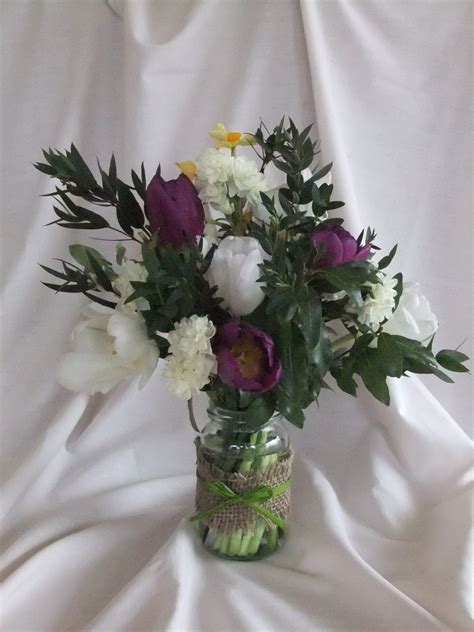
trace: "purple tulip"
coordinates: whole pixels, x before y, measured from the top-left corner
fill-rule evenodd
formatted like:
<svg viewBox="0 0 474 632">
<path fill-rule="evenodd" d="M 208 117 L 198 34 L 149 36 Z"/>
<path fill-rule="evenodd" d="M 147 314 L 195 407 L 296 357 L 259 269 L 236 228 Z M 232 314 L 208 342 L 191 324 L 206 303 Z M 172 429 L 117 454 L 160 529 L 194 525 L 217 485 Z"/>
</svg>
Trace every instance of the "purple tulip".
<svg viewBox="0 0 474 632">
<path fill-rule="evenodd" d="M 238 321 L 231 321 L 219 327 L 213 340 L 213 349 L 217 358 L 218 368 L 218 374 L 223 383 L 245 391 L 260 393 L 267 391 L 277 384 L 281 377 L 282 367 L 280 360 L 275 356 L 273 339 L 264 332 L 251 324 Z"/>
<path fill-rule="evenodd" d="M 322 228 L 314 232 L 311 237 L 313 245 L 316 251 L 311 263 L 311 267 L 315 268 L 329 266 L 335 266 L 354 261 L 365 259 L 370 254 L 371 244 L 367 244 L 363 246 L 359 246 L 356 239 L 347 231 L 339 225 Z"/>
<path fill-rule="evenodd" d="M 145 212 L 150 223 L 152 231 L 158 231 L 160 240 L 164 243 L 177 247 L 181 247 L 185 244 L 194 242 L 197 236 L 202 235 L 204 230 L 204 209 L 196 189 L 188 177 L 182 174 L 175 180 L 166 181 L 158 174 L 153 177 L 146 190 L 145 197 Z"/>
</svg>

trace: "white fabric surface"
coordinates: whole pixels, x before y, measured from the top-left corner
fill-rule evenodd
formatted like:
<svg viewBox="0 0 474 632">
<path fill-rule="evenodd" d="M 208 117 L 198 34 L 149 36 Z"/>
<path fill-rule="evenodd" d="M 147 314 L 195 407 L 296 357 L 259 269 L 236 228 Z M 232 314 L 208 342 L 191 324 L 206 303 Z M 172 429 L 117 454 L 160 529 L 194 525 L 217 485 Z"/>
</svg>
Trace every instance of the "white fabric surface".
<svg viewBox="0 0 474 632">
<path fill-rule="evenodd" d="M 49 181 L 30 166 L 44 146 L 65 147 L 73 140 L 89 160 L 116 152 L 122 176 L 144 159 L 150 174 L 159 160 L 166 176 L 172 176 L 174 161 L 192 158 L 206 141 L 206 132 L 219 119 L 231 127 L 253 129 L 259 116 L 273 124 L 287 111 L 301 125 L 317 117 L 325 160 L 335 160 L 334 180 L 347 203 L 344 213 L 354 231 L 368 224 L 377 227 L 381 247 L 401 242 L 397 263 L 407 278 L 421 281 L 441 322 L 438 345 L 454 346 L 471 333 L 471 288 L 470 131 L 472 8 L 471 2 L 311 2 L 240 0 L 175 1 L 109 0 L 115 12 L 102 0 L 2 2 L 3 264 L 3 367 L 2 472 L 3 554 L 2 621 L 4 631 L 74 631 L 273 632 L 342 630 L 412 632 L 470 629 L 469 482 L 472 446 L 464 431 L 471 427 L 470 379 L 462 375 L 453 386 L 412 378 L 393 383 L 390 410 L 361 393 L 359 400 L 326 392 L 319 409 L 311 409 L 304 431 L 291 431 L 297 452 L 291 534 L 284 548 L 268 560 L 249 564 L 222 562 L 204 553 L 186 519 L 192 509 L 194 453 L 185 407 L 166 392 L 157 373 L 143 392 L 127 384 L 105 397 L 76 396 L 57 387 L 53 373 L 84 299 L 53 294 L 38 283 L 43 276 L 36 264 L 66 254 L 67 244 L 81 241 L 82 235 L 43 225 L 51 218 L 48 199 L 36 197 L 50 190 Z"/>
</svg>

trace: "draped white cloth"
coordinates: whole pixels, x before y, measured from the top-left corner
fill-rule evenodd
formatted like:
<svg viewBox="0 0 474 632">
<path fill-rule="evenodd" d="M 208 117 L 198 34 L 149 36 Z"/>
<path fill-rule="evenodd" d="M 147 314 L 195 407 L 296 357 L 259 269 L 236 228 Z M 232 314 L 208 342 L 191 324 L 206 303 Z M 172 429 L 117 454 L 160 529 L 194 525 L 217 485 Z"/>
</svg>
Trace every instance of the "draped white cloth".
<svg viewBox="0 0 474 632">
<path fill-rule="evenodd" d="M 470 110 L 472 2 L 415 1 L 169 0 L 89 0 L 79 3 L 62 0 L 3 1 L 2 5 L 3 269 L 2 570 L 2 621 L 4 631 L 65 632 L 69 630 L 189 632 L 394 631 L 469 630 L 470 624 L 469 487 L 473 445 L 467 436 L 472 414 L 469 378 L 462 375 L 453 386 L 413 377 L 391 383 L 392 405 L 387 409 L 362 392 L 358 400 L 329 391 L 309 413 L 304 431 L 291 432 L 297 455 L 294 475 L 292 529 L 284 548 L 268 560 L 247 564 L 220 561 L 204 553 L 187 519 L 193 503 L 193 434 L 186 421 L 185 408 L 165 391 L 158 372 L 141 393 L 132 384 L 121 386 L 108 396 L 85 397 L 66 392 L 55 384 L 54 372 L 84 300 L 77 296 L 55 295 L 42 286 L 38 263 L 67 255 L 67 244 L 82 241 L 86 235 L 43 225 L 52 219 L 48 198 L 37 197 L 50 190 L 50 182 L 31 167 L 43 147 L 67 147 L 72 140 L 91 162 L 115 152 L 123 178 L 144 159 L 150 175 L 159 161 L 166 176 L 173 177 L 175 161 L 193 158 L 207 141 L 206 132 L 220 119 L 231 128 L 254 130 L 260 116 L 272 125 L 286 112 L 301 126 L 317 118 L 324 160 L 334 160 L 333 180 L 347 205 L 342 211 L 354 232 L 369 224 L 377 228 L 379 246 L 401 242 L 396 267 L 409 279 L 420 280 L 442 324 L 437 346 L 455 346 L 471 333 L 471 131 Z"/>
</svg>

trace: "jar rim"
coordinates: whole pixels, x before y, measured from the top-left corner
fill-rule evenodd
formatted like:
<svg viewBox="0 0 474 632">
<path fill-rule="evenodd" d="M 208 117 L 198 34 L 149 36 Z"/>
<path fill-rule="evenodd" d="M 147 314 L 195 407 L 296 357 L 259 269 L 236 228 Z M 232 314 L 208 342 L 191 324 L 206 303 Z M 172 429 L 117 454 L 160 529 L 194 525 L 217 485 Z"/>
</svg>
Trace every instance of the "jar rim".
<svg viewBox="0 0 474 632">
<path fill-rule="evenodd" d="M 238 411 L 217 406 L 211 404 L 207 410 L 208 415 L 211 420 L 214 419 L 220 422 L 226 422 L 234 424 L 245 425 L 247 422 L 244 411 Z M 282 417 L 281 412 L 275 411 L 268 420 L 262 424 L 262 427 L 281 419 Z"/>
</svg>

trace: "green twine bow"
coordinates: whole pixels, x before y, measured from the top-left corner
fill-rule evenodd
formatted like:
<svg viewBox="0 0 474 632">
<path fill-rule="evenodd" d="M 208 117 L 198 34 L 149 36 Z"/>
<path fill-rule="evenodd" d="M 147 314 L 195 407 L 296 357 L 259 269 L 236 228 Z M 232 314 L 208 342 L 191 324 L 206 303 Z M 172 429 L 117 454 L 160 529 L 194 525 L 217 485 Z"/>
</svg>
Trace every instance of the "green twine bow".
<svg viewBox="0 0 474 632">
<path fill-rule="evenodd" d="M 234 504 L 242 504 L 250 508 L 278 527 L 283 528 L 285 524 L 284 520 L 278 516 L 264 508 L 261 503 L 265 502 L 289 489 L 290 479 L 273 488 L 266 485 L 260 485 L 252 489 L 239 494 L 235 492 L 222 481 L 203 481 L 206 489 L 214 495 L 226 499 L 222 501 L 206 510 L 194 514 L 190 519 L 192 522 L 200 520 L 217 512 L 227 506 Z"/>
</svg>

